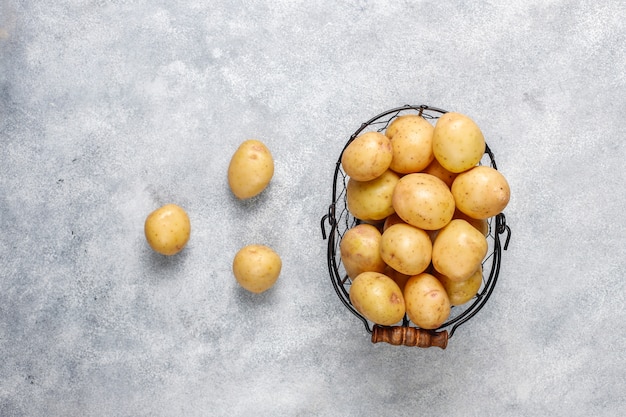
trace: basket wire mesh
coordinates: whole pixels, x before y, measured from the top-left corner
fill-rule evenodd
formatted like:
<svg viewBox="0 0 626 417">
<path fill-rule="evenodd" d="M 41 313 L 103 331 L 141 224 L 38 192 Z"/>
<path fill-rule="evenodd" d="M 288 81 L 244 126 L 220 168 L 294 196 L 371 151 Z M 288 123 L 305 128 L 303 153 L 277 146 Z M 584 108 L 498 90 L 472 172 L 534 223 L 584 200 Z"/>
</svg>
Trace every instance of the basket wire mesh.
<svg viewBox="0 0 626 417">
<path fill-rule="evenodd" d="M 321 223 L 323 239 L 327 240 L 327 256 L 329 272 L 333 287 L 339 298 L 348 310 L 362 321 L 368 333 L 373 334 L 382 327 L 370 322 L 358 312 L 350 302 L 349 293 L 351 282 L 342 264 L 339 249 L 339 245 L 345 232 L 361 222 L 348 211 L 346 199 L 346 189 L 349 178 L 341 167 L 341 158 L 343 151 L 357 136 L 368 131 L 383 132 L 391 122 L 400 115 L 417 114 L 426 119 L 434 122 L 446 111 L 439 108 L 423 105 L 407 105 L 388 110 L 372 118 L 363 124 L 350 136 L 337 160 L 334 176 L 332 192 L 332 201 L 328 209 L 328 213 L 323 216 Z M 457 328 L 475 316 L 484 306 L 492 294 L 498 279 L 501 264 L 502 250 L 506 250 L 510 237 L 510 229 L 506 222 L 505 215 L 501 213 L 487 220 L 490 228 L 487 237 L 488 245 L 488 253 L 482 263 L 483 277 L 481 287 L 473 299 L 462 305 L 453 307 L 449 317 L 439 328 L 426 331 L 428 338 L 442 335 L 444 340 L 440 342 L 439 347 L 445 348 L 448 339 L 453 336 Z M 480 164 L 497 168 L 494 155 L 487 144 L 486 149 Z M 393 327 L 399 327 L 403 330 L 415 330 L 423 332 L 419 327 L 410 322 L 406 314 L 401 323 Z M 507 233 L 504 244 L 501 243 L 500 235 Z M 395 344 L 408 344 L 404 339 Z M 326 232 L 326 224 L 330 225 L 330 232 Z M 426 347 L 434 345 L 432 343 L 424 342 Z M 387 340 L 375 340 L 373 336 L 372 342 Z"/>
</svg>

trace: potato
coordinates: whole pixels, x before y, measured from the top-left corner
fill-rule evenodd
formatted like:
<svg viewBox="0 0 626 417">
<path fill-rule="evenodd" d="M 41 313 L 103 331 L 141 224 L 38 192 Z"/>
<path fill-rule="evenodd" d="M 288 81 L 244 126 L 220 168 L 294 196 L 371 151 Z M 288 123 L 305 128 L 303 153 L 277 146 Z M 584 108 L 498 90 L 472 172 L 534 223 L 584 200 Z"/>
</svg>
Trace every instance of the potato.
<svg viewBox="0 0 626 417">
<path fill-rule="evenodd" d="M 395 117 L 387 127 L 385 131 L 385 135 L 390 139 L 399 131 L 411 130 L 415 127 L 421 126 L 425 119 L 417 114 L 405 114 Z"/>
<path fill-rule="evenodd" d="M 384 262 L 398 272 L 409 275 L 415 275 L 424 271 L 429 265 L 431 261 L 432 245 L 429 235 L 425 231 L 408 224 L 394 224 L 383 232 L 380 247 L 380 253 Z"/>
<path fill-rule="evenodd" d="M 437 235 L 433 244 L 432 255 L 432 264 L 436 271 L 448 277 L 450 280 L 458 282 L 469 278 L 477 269 L 480 265 L 486 254 L 488 249 L 488 244 L 485 236 L 466 221 L 462 219 L 453 219 L 448 225 L 441 229 Z"/>
<path fill-rule="evenodd" d="M 145 236 L 150 247 L 158 253 L 169 256 L 180 252 L 186 245 L 190 237 L 191 226 L 189 218 L 184 209 L 177 205 L 173 204 L 167 204 L 150 213 L 145 220 L 144 229 Z"/>
<path fill-rule="evenodd" d="M 349 277 L 353 279 L 361 273 L 367 271 L 384 272 L 386 265 L 380 254 L 381 239 L 382 239 L 381 233 L 375 226 L 368 224 L 360 224 L 347 230 L 340 242 L 340 254 L 343 265 Z"/>
<path fill-rule="evenodd" d="M 477 166 L 469 170 L 459 174 L 453 183 L 451 188 L 458 210 L 475 219 L 486 219 L 501 213 L 508 204 L 510 197 L 510 188 L 506 179 L 500 172 L 493 168 L 488 166 Z"/>
<path fill-rule="evenodd" d="M 456 219 L 456 218 L 465 220 L 473 226 L 485 236 L 488 236 L 489 232 L 489 224 L 487 219 L 476 219 L 469 216 L 457 209 L 456 209 L 452 219 Z"/>
<path fill-rule="evenodd" d="M 388 216 L 384 221 L 382 231 L 383 229 L 383 231 L 387 229 L 391 226 L 395 224 L 401 223 L 405 224 L 407 223 L 398 216 L 394 211 L 394 213 Z"/>
<path fill-rule="evenodd" d="M 367 319 L 379 325 L 392 325 L 402 320 L 405 314 L 405 304 L 402 292 L 398 285 L 389 277 L 381 273 L 375 272 L 364 272 L 356 277 L 353 281 L 349 291 L 349 299 L 356 310 Z"/>
<path fill-rule="evenodd" d="M 393 171 L 405 174 L 419 172 L 428 166 L 434 158 L 432 142 L 434 126 L 421 117 L 417 116 L 416 118 L 412 118 L 413 123 L 406 123 L 401 126 L 398 126 L 396 131 L 391 138 L 391 145 L 393 152 L 393 157 L 391 161 L 390 167 Z"/>
<path fill-rule="evenodd" d="M 389 266 L 386 266 L 384 273 L 386 275 L 393 279 L 402 291 L 403 291 L 406 284 L 406 283 L 411 276 L 412 275 L 409 275 L 403 274 L 395 270 Z"/>
<path fill-rule="evenodd" d="M 273 158 L 269 150 L 264 143 L 258 140 L 251 139 L 243 142 L 235 152 L 231 159 L 228 170 L 228 182 L 231 190 L 236 197 L 240 199 L 246 199 L 251 198 L 261 193 L 269 185 L 274 173 L 274 163 Z"/>
<path fill-rule="evenodd" d="M 482 284 L 482 266 L 479 267 L 468 279 L 461 281 L 453 281 L 444 275 L 437 273 L 434 274 L 440 281 L 443 285 L 448 295 L 452 306 L 459 306 L 471 300 L 478 292 Z"/>
<path fill-rule="evenodd" d="M 439 162 L 436 158 L 421 172 L 430 174 L 435 176 L 443 181 L 450 188 L 454 180 L 458 174 L 457 173 L 453 173 L 444 168 Z"/>
<path fill-rule="evenodd" d="M 453 195 L 445 183 L 433 175 L 422 173 L 411 173 L 400 178 L 393 192 L 392 205 L 396 213 L 407 223 L 425 230 L 437 230 L 448 224 L 454 214 L 455 206 Z"/>
<path fill-rule="evenodd" d="M 404 291 L 406 313 L 409 319 L 417 326 L 423 329 L 436 329 L 442 325 L 449 317 L 451 309 L 450 301 L 446 291 L 442 283 L 434 276 L 428 273 L 423 273 L 410 277 L 405 286 Z"/>
<path fill-rule="evenodd" d="M 394 212 L 392 201 L 393 192 L 399 180 L 399 175 L 388 169 L 380 176 L 375 179 L 368 181 L 357 181 L 350 178 L 347 185 L 346 194 L 347 205 L 348 209 L 354 217 L 367 221 L 374 221 L 383 220 Z"/>
<path fill-rule="evenodd" d="M 481 159 L 485 152 L 486 146 L 482 132 L 476 123 L 468 117 L 462 114 L 453 112 L 449 112 L 441 116 L 437 121 L 434 128 L 433 137 L 433 152 L 435 157 L 444 168 L 454 173 L 459 173 L 467 170 L 476 165 Z"/>
<path fill-rule="evenodd" d="M 281 273 L 282 263 L 280 256 L 272 249 L 264 245 L 254 244 L 245 246 L 238 251 L 234 258 L 232 267 L 235 278 L 240 285 L 245 289 L 253 293 L 261 293 L 267 290 L 273 286 Z"/>
<path fill-rule="evenodd" d="M 384 173 L 389 167 L 393 157 L 391 142 L 384 134 L 374 131 L 361 134 L 348 144 L 342 154 L 341 159 L 342 167 L 346 174 L 355 180 L 360 181 L 367 181 L 375 179 Z"/>
</svg>

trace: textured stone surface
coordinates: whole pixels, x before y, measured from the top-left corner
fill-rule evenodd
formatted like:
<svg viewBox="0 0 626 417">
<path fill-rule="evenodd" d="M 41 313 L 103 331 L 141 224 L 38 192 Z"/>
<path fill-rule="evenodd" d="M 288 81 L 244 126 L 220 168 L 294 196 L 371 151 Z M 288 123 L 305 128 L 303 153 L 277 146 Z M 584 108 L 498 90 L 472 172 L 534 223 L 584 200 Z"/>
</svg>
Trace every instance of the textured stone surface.
<svg viewBox="0 0 626 417">
<path fill-rule="evenodd" d="M 0 13 L 0 416 L 325 416 L 408 415 L 511 416 L 614 416 L 626 414 L 625 204 L 626 8 L 623 2 L 538 1 L 476 2 L 394 1 L 249 1 L 1 0 Z M 479 123 L 514 193 L 505 213 L 513 233 L 495 292 L 484 310 L 454 333 L 446 350 L 396 347 L 371 343 L 364 327 L 341 305 L 329 281 L 319 221 L 329 208 L 334 164 L 348 136 L 363 122 L 385 109 L 405 104 L 428 104 L 468 114 Z M 241 203 L 231 196 L 226 183 L 227 162 L 239 143 L 248 138 L 262 139 L 274 153 L 277 171 L 269 188 L 260 197 Z M 143 220 L 151 210 L 170 201 L 186 208 L 193 224 L 190 245 L 173 259 L 151 253 L 143 236 Z M 269 244 L 283 257 L 283 271 L 274 289 L 254 296 L 238 288 L 230 270 L 233 254 L 247 243 Z"/>
</svg>

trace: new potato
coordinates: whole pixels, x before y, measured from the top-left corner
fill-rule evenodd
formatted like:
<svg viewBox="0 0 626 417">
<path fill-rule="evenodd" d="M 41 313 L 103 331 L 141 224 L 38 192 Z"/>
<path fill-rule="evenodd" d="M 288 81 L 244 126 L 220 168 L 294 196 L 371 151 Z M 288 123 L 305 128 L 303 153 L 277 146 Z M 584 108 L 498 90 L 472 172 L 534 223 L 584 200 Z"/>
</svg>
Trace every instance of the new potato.
<svg viewBox="0 0 626 417">
<path fill-rule="evenodd" d="M 462 281 L 469 278 L 480 266 L 488 250 L 488 245 L 485 236 L 473 226 L 463 219 L 453 219 L 451 222 L 439 231 L 433 243 L 432 258 L 432 264 L 436 271 L 444 275 L 453 281 Z"/>
<path fill-rule="evenodd" d="M 432 175 L 424 173 L 414 173 L 406 175 L 399 179 L 393 191 L 392 201 L 393 209 L 406 223 L 425 230 L 438 230 L 450 222 L 455 210 L 454 198 L 447 185 L 440 179 Z"/>
<path fill-rule="evenodd" d="M 442 283 L 434 276 L 428 273 L 421 273 L 410 278 L 406 283 L 404 289 L 404 293 L 406 313 L 409 319 L 420 328 L 427 329 L 435 329 L 439 327 L 446 321 L 450 314 L 451 308 L 450 300 Z"/>
<path fill-rule="evenodd" d="M 454 281 L 443 275 L 438 273 L 433 274 L 440 280 L 446 291 L 452 306 L 458 306 L 464 304 L 473 298 L 478 292 L 482 284 L 482 266 L 479 267 L 468 279 L 461 281 Z"/>
<path fill-rule="evenodd" d="M 360 181 L 367 181 L 375 179 L 382 174 L 389 168 L 393 155 L 391 142 L 384 134 L 374 131 L 361 134 L 348 144 L 341 157 L 341 164 L 346 174 L 355 180 Z"/>
<path fill-rule="evenodd" d="M 190 237 L 191 226 L 189 218 L 184 209 L 177 205 L 173 204 L 167 204 L 157 209 L 148 215 L 145 221 L 144 227 L 144 231 L 146 239 L 151 248 L 158 253 L 169 256 L 180 252 L 186 245 Z"/>
<path fill-rule="evenodd" d="M 413 123 L 404 123 L 400 125 L 395 125 L 395 133 L 392 129 L 391 144 L 393 156 L 389 169 L 402 174 L 419 172 L 428 166 L 434 160 L 433 147 L 433 125 L 420 116 L 416 116 L 410 119 Z"/>
<path fill-rule="evenodd" d="M 349 298 L 355 309 L 362 315 L 369 320 L 380 325 L 392 325 L 402 320 L 405 314 L 405 301 L 401 290 L 394 280 L 384 274 L 376 272 L 363 272 L 354 279 L 350 287 Z"/>
<path fill-rule="evenodd" d="M 281 273 L 282 263 L 280 256 L 273 250 L 265 245 L 253 244 L 245 246 L 238 251 L 234 258 L 232 268 L 235 278 L 240 285 L 245 289 L 253 293 L 261 293 L 267 290 L 273 286 Z"/>
<path fill-rule="evenodd" d="M 455 179 L 451 188 L 458 210 L 475 219 L 486 219 L 501 213 L 508 204 L 510 197 L 510 187 L 505 177 L 500 172 L 493 168 L 488 166 L 477 166 L 469 170 L 458 175 Z"/>
<path fill-rule="evenodd" d="M 228 181 L 230 189 L 237 198 L 242 199 L 246 199 L 251 198 L 259 194 L 269 185 L 274 173 L 274 162 L 270 151 L 265 144 L 258 140 L 251 139 L 243 142 L 235 152 L 232 157 L 228 169 Z"/>
<path fill-rule="evenodd" d="M 403 274 L 410 275 L 415 275 L 425 271 L 431 262 L 432 244 L 429 236 L 425 231 L 410 225 L 398 223 L 391 226 L 383 232 L 380 247 L 380 253 L 384 262 L 395 270 Z"/>
<path fill-rule="evenodd" d="M 354 278 L 361 273 L 367 271 L 384 272 L 386 265 L 381 256 L 380 250 L 382 237 L 380 232 L 375 226 L 368 224 L 360 224 L 347 230 L 340 242 L 340 254 L 344 268 L 350 278 Z"/>
<path fill-rule="evenodd" d="M 448 112 L 441 116 L 437 121 L 434 128 L 433 137 L 433 152 L 435 157 L 444 168 L 454 173 L 459 173 L 467 170 L 476 165 L 481 159 L 485 151 L 486 145 L 482 132 L 476 123 L 471 119 L 463 114 L 452 112 Z"/>
<path fill-rule="evenodd" d="M 392 197 L 397 184 L 399 180 L 399 175 L 389 169 L 380 176 L 370 181 L 357 181 L 351 178 L 348 181 L 346 189 L 346 200 L 348 209 L 354 217 L 362 220 L 371 221 L 381 221 L 394 212 L 392 201 Z"/>
</svg>

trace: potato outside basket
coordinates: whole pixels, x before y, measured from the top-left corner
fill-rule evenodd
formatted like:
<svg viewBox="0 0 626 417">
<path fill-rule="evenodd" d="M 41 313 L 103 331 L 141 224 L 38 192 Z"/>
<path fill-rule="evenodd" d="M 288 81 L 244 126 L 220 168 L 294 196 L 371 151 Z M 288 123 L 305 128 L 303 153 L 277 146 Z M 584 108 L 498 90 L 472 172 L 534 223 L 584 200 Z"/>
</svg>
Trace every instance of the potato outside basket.
<svg viewBox="0 0 626 417">
<path fill-rule="evenodd" d="M 383 132 L 396 117 L 407 114 L 416 114 L 433 122 L 447 111 L 426 105 L 406 105 L 385 111 L 362 124 L 349 138 L 337 160 L 332 187 L 332 200 L 327 213 L 322 218 L 321 223 L 323 239 L 328 241 L 327 250 L 328 267 L 332 284 L 339 298 L 348 310 L 361 320 L 370 336 L 372 343 L 384 342 L 394 345 L 414 346 L 426 348 L 435 346 L 445 349 L 449 339 L 453 336 L 457 328 L 475 316 L 483 307 L 491 296 L 496 284 L 500 269 L 502 251 L 507 249 L 511 233 L 503 212 L 489 219 L 488 248 L 488 253 L 483 262 L 483 282 L 476 296 L 463 305 L 452 307 L 449 319 L 438 328 L 429 330 L 422 329 L 410 322 L 407 316 L 396 326 L 383 326 L 372 323 L 360 314 L 350 302 L 349 293 L 351 282 L 342 264 L 339 249 L 339 245 L 345 232 L 360 223 L 347 209 L 346 194 L 346 187 L 349 178 L 341 167 L 341 158 L 343 151 L 357 136 L 368 131 L 376 131 Z M 488 144 L 480 164 L 497 168 L 493 153 Z M 505 244 L 501 245 L 500 236 L 506 232 Z M 329 225 L 330 231 L 326 232 Z"/>
</svg>

